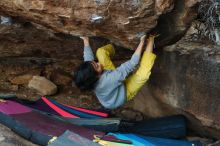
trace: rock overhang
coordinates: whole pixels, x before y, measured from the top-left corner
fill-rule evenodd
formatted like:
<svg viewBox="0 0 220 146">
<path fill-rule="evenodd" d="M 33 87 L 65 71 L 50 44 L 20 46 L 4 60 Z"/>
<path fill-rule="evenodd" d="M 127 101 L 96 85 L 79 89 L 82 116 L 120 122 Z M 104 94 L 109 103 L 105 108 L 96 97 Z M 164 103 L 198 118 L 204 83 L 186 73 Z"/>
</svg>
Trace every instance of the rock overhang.
<svg viewBox="0 0 220 146">
<path fill-rule="evenodd" d="M 97 36 L 107 38 L 116 44 L 133 50 L 137 45 L 139 41 L 139 33 L 150 33 L 151 31 L 155 31 L 161 34 L 161 35 L 157 42 L 158 46 L 162 47 L 168 44 L 172 44 L 183 36 L 189 26 L 189 24 L 196 16 L 195 5 L 201 0 L 192 0 L 188 1 L 182 0 L 129 0 L 125 1 L 111 0 L 82 0 L 78 1 L 66 0 L 23 0 L 0 0 L 0 13 L 7 15 L 21 18 L 27 21 L 34 22 L 54 31 L 77 36 L 85 35 L 90 36 Z"/>
</svg>

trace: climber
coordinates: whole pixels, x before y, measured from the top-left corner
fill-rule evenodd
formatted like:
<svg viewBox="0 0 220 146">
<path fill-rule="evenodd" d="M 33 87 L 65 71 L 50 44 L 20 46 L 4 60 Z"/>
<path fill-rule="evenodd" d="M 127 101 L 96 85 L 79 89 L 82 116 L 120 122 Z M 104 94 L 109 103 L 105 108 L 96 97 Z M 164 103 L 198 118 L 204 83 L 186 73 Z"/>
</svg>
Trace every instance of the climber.
<svg viewBox="0 0 220 146">
<path fill-rule="evenodd" d="M 114 56 L 115 52 L 114 47 L 110 44 L 102 47 L 97 50 L 96 54 L 98 62 L 94 61 L 94 56 L 92 50 L 90 46 L 88 37 L 80 37 L 84 43 L 84 61 L 75 71 L 73 76 L 75 85 L 82 90 L 90 90 L 94 91 L 98 99 L 102 105 L 106 108 L 110 109 L 114 109 L 122 105 L 127 101 L 131 100 L 138 92 L 140 89 L 146 82 L 148 80 L 151 73 L 151 69 L 154 63 L 156 56 L 153 52 L 154 38 L 155 40 L 156 35 L 150 35 L 147 41 L 148 41 L 147 45 L 140 62 L 140 65 L 135 72 L 133 72 L 138 64 L 141 56 L 146 36 L 147 35 L 143 35 L 140 39 L 140 43 L 131 58 L 131 59 L 116 68 L 109 57 Z"/>
</svg>

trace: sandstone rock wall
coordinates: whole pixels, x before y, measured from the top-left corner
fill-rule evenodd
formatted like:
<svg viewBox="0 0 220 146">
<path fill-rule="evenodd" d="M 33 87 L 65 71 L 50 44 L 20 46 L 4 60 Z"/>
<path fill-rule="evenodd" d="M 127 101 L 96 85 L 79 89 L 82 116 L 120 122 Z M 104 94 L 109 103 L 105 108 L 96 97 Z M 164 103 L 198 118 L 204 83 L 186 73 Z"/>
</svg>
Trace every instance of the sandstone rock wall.
<svg viewBox="0 0 220 146">
<path fill-rule="evenodd" d="M 78 1 L 72 0 L 0 0 L 0 14 L 3 14 L 16 17 L 39 24 L 49 29 L 60 32 L 77 36 L 82 35 L 97 36 L 101 36 L 109 39 L 115 43 L 128 48 L 134 49 L 139 41 L 138 38 L 141 33 L 150 31 L 155 28 L 161 34 L 162 45 L 165 45 L 171 41 L 176 41 L 182 36 L 195 16 L 194 6 L 201 0 L 93 0 L 82 0 Z"/>
</svg>

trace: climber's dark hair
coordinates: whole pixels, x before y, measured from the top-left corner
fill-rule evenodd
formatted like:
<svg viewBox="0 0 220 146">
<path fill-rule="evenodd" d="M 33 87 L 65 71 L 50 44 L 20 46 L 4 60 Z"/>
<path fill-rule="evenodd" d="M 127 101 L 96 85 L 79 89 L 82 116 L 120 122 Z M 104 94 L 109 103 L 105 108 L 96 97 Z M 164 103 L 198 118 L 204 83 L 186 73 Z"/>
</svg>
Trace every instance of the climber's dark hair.
<svg viewBox="0 0 220 146">
<path fill-rule="evenodd" d="M 74 72 L 73 75 L 73 79 L 75 83 L 76 86 L 81 90 L 93 90 L 95 86 L 95 84 L 99 78 L 98 75 L 98 74 L 95 70 L 91 63 L 91 61 L 87 61 L 83 63 L 79 66 L 77 68 Z"/>
</svg>

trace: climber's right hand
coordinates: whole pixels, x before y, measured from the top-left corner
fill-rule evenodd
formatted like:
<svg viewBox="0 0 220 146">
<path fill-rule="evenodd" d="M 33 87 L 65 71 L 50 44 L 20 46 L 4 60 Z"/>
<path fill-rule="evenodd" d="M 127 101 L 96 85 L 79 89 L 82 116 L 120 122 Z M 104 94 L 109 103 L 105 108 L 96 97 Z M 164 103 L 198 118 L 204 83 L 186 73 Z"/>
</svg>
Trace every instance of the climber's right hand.
<svg viewBox="0 0 220 146">
<path fill-rule="evenodd" d="M 146 37 L 146 35 L 143 35 L 140 39 L 141 42 L 144 42 Z"/>
</svg>

